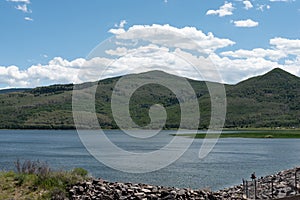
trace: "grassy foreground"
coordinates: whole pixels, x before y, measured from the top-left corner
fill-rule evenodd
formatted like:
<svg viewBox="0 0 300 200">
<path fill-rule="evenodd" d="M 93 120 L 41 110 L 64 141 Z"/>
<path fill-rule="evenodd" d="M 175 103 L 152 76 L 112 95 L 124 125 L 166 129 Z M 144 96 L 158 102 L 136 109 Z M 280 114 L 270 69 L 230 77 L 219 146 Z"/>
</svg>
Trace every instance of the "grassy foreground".
<svg viewBox="0 0 300 200">
<path fill-rule="evenodd" d="M 296 138 L 300 138 L 300 130 L 262 130 L 258 131 L 258 130 L 253 131 L 249 130 L 250 131 L 242 131 L 231 133 L 223 133 L 218 137 L 221 138 L 289 138 L 291 139 Z M 192 137 L 196 138 L 201 139 L 205 138 L 206 136 L 209 138 L 215 138 L 219 136 L 216 134 L 209 134 L 201 133 L 195 134 L 191 133 L 193 134 L 171 134 L 174 136 L 181 136 Z"/>
<path fill-rule="evenodd" d="M 4 171 L 0 172 L 0 199 L 17 199 L 21 200 L 34 199 L 40 200 L 47 199 L 60 199 L 68 197 L 67 190 L 68 186 L 72 185 L 87 178 L 87 171 L 81 168 L 76 168 L 70 171 L 51 171 L 49 167 L 44 163 L 37 161 L 25 161 L 23 164 L 18 161 L 15 163 L 16 167 L 16 171 Z"/>
</svg>

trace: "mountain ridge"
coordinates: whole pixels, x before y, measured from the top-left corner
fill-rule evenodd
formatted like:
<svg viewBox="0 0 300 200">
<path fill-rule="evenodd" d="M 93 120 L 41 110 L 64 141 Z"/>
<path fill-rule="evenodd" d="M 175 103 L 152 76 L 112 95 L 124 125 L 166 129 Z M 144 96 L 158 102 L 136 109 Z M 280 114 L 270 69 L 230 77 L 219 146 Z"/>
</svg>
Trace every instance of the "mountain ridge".
<svg viewBox="0 0 300 200">
<path fill-rule="evenodd" d="M 300 78 L 289 73 L 281 69 L 274 69 L 269 72 L 260 76 L 253 77 L 234 85 L 225 84 L 227 99 L 227 115 L 225 123 L 225 127 L 231 128 L 236 127 L 299 127 L 300 121 L 300 106 L 297 105 L 300 100 Z M 75 128 L 72 116 L 72 98 L 73 84 L 58 84 L 49 86 L 39 87 L 30 90 L 20 91 L 16 91 L 9 93 L 0 93 L 0 128 L 30 128 L 34 129 L 38 128 L 49 129 L 71 129 Z M 180 121 L 180 110 L 179 103 L 175 95 L 167 88 L 154 84 L 140 87 L 134 94 L 130 102 L 130 113 L 134 121 L 141 126 L 147 125 L 150 121 L 148 114 L 151 105 L 158 104 L 162 104 L 166 109 L 168 116 L 166 124 L 164 128 L 178 128 Z M 96 110 L 98 119 L 101 127 L 110 129 L 119 127 L 114 122 L 110 107 L 110 102 L 112 91 L 116 83 L 122 77 L 115 77 L 93 82 L 80 84 L 79 88 L 88 87 L 93 84 L 97 84 L 102 86 L 97 88 L 96 96 Z M 208 127 L 210 119 L 210 101 L 209 92 L 204 81 L 199 81 L 187 79 L 195 91 L 199 104 L 201 115 L 200 129 L 204 129 Z M 141 73 L 145 75 L 150 74 L 157 76 L 159 75 L 177 77 L 157 70 Z M 133 74 L 129 76 L 137 76 L 137 74 Z"/>
</svg>

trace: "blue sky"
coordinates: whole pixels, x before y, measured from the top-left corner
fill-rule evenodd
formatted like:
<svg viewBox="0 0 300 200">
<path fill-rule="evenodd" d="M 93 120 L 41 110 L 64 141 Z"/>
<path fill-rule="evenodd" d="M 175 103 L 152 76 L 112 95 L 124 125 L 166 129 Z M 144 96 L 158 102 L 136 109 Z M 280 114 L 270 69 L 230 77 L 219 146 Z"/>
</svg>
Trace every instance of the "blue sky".
<svg viewBox="0 0 300 200">
<path fill-rule="evenodd" d="M 71 70 L 89 64 L 82 64 L 91 51 L 100 43 L 110 37 L 119 36 L 119 32 L 112 30 L 123 30 L 129 38 L 131 28 L 141 25 L 138 29 L 140 35 L 133 34 L 130 40 L 134 40 L 135 36 L 142 41 L 145 28 L 147 26 L 153 29 L 153 24 L 159 25 L 154 28 L 165 31 L 174 30 L 184 34 L 189 37 L 195 33 L 202 33 L 207 36 L 212 33 L 214 38 L 223 39 L 224 45 L 214 47 L 209 58 L 218 63 L 223 82 L 230 83 L 235 83 L 248 77 L 263 73 L 275 67 L 280 67 L 296 75 L 300 75 L 300 28 L 299 24 L 300 14 L 300 3 L 296 0 L 251 0 L 247 1 L 239 0 L 230 1 L 214 0 L 188 0 L 184 1 L 176 0 L 155 0 L 149 1 L 133 0 L 129 1 L 67 0 L 0 0 L 0 25 L 1 29 L 0 42 L 0 88 L 17 87 L 32 87 L 57 83 L 64 83 L 86 81 L 79 78 L 76 70 Z M 147 41 L 147 45 L 152 44 L 163 47 L 162 43 L 158 42 L 152 38 Z M 178 46 L 169 46 L 167 51 L 173 51 L 175 47 L 183 51 L 187 49 Z M 186 27 L 195 28 L 195 32 L 185 30 Z M 181 65 L 176 71 L 186 71 Z M 211 39 L 206 38 L 205 42 L 211 42 Z M 146 67 L 151 70 L 151 65 Z M 135 70 L 128 70 L 129 73 Z M 159 34 L 154 36 L 159 38 Z M 116 71 L 114 75 L 119 75 Z"/>
</svg>

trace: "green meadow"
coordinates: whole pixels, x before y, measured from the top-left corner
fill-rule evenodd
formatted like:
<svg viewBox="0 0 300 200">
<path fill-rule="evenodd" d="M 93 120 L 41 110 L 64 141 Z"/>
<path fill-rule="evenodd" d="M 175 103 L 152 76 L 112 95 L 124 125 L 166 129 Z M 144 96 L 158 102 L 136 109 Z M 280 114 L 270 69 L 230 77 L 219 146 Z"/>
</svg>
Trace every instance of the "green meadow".
<svg viewBox="0 0 300 200">
<path fill-rule="evenodd" d="M 220 135 L 213 133 L 208 134 L 204 133 L 198 133 L 192 134 L 194 133 L 180 134 L 171 134 L 174 136 L 180 136 L 191 137 L 199 139 L 204 139 L 207 135 L 207 138 L 217 138 L 219 135 L 219 138 L 270 138 L 268 139 L 277 138 L 286 138 L 290 139 L 295 138 L 300 138 L 300 130 L 296 129 L 298 130 L 250 130 L 230 131 L 226 131 L 220 134 Z"/>
</svg>

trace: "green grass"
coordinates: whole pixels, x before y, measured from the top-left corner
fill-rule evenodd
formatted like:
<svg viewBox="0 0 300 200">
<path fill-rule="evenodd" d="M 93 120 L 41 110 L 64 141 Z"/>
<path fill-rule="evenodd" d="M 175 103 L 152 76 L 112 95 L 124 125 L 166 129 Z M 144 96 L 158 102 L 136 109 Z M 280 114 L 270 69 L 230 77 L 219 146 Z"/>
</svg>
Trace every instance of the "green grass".
<svg viewBox="0 0 300 200">
<path fill-rule="evenodd" d="M 45 164 L 38 161 L 25 161 L 23 164 L 18 161 L 16 163 L 17 172 L 11 171 L 4 171 L 0 172 L 0 199 L 18 199 L 22 200 L 29 199 L 38 199 L 42 200 L 47 199 L 52 199 L 56 197 L 62 197 L 67 198 L 68 196 L 67 190 L 68 186 L 78 183 L 78 182 L 88 178 L 87 175 L 87 171 L 81 168 L 76 168 L 70 171 L 53 171 L 48 168 Z"/>
<path fill-rule="evenodd" d="M 221 138 L 288 138 L 286 139 L 300 138 L 300 130 L 272 130 L 268 131 L 242 131 L 234 133 L 223 133 L 218 137 Z M 215 138 L 219 136 L 216 134 L 209 134 L 199 133 L 197 134 L 176 134 L 178 135 L 172 134 L 174 136 L 179 136 L 192 137 L 198 139 L 202 139 L 206 137 L 206 134 L 208 138 Z"/>
</svg>

